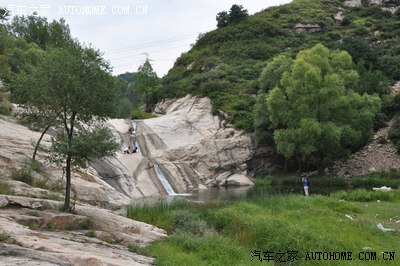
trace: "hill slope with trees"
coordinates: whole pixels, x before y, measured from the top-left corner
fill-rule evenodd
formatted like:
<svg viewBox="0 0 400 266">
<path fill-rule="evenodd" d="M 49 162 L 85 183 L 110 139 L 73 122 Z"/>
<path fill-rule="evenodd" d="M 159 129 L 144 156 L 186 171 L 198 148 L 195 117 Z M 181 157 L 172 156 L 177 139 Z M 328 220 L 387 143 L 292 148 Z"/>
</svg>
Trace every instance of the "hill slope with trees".
<svg viewBox="0 0 400 266">
<path fill-rule="evenodd" d="M 303 155 L 313 154 L 315 161 L 310 164 L 324 165 L 335 158 L 345 156 L 361 147 L 372 135 L 373 131 L 385 126 L 389 120 L 398 110 L 399 97 L 390 94 L 390 86 L 400 79 L 400 16 L 399 3 L 395 1 L 364 1 L 358 6 L 351 1 L 303 0 L 295 0 L 288 4 L 269 8 L 249 17 L 242 6 L 232 6 L 231 10 L 218 13 L 216 17 L 217 29 L 200 35 L 190 51 L 181 55 L 176 61 L 174 66 L 162 80 L 162 87 L 152 92 L 152 99 L 161 99 L 167 97 L 179 97 L 189 94 L 211 97 L 215 114 L 220 114 L 219 109 L 228 115 L 227 122 L 247 131 L 256 133 L 257 142 L 261 145 L 267 143 L 277 144 L 277 152 L 287 158 L 293 158 L 291 151 L 283 151 L 278 142 L 283 139 L 282 130 L 288 130 L 289 124 L 275 122 L 270 112 L 272 107 L 262 106 L 263 100 L 257 100 L 257 94 L 262 93 L 265 99 L 273 97 L 271 93 L 277 88 L 284 90 L 283 82 L 288 86 L 288 75 L 294 72 L 296 55 L 319 44 L 330 51 L 330 58 L 337 54 L 337 64 L 344 60 L 342 68 L 335 76 L 330 75 L 322 76 L 319 86 L 325 82 L 325 88 L 336 82 L 339 87 L 344 85 L 346 96 L 354 98 L 354 102 L 346 105 L 359 106 L 353 112 L 368 112 L 358 120 L 366 128 L 360 128 L 348 136 L 348 140 L 341 142 L 343 150 L 335 151 L 335 155 L 326 152 L 322 146 L 333 145 L 331 141 L 325 144 L 312 145 L 311 150 L 299 152 Z M 302 138 L 289 144 L 304 147 L 304 133 Z M 310 162 L 309 156 L 297 156 L 297 162 Z M 234 10 L 241 19 L 230 19 Z M 342 93 L 324 95 L 332 99 Z M 335 112 L 333 106 L 325 112 Z M 351 131 L 342 132 L 343 136 Z M 316 142 L 322 141 L 317 137 Z M 366 104 L 363 108 L 361 102 Z"/>
</svg>

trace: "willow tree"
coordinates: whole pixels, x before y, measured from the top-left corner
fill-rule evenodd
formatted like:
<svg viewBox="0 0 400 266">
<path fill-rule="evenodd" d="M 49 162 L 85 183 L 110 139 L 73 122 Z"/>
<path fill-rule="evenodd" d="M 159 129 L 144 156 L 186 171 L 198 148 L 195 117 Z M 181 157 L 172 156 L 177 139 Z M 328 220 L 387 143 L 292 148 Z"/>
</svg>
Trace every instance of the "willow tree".
<svg viewBox="0 0 400 266">
<path fill-rule="evenodd" d="M 44 109 L 47 118 L 51 117 L 51 121 L 58 130 L 58 136 L 53 140 L 50 150 L 54 162 L 65 165 L 66 173 L 66 188 L 64 210 L 70 211 L 71 169 L 86 166 L 86 163 L 92 159 L 112 155 L 117 147 L 112 136 L 106 129 L 99 127 L 97 121 L 109 116 L 113 113 L 113 103 L 115 95 L 114 85 L 109 66 L 100 55 L 98 51 L 90 47 L 83 47 L 77 43 L 69 48 L 48 48 L 36 65 L 16 75 L 13 81 L 13 94 L 23 103 L 32 107 L 32 110 L 38 110 L 37 114 L 41 115 Z"/>
<path fill-rule="evenodd" d="M 336 50 L 332 51 L 320 44 L 318 44 L 311 49 L 302 51 L 298 54 L 289 71 L 285 72 L 280 80 L 281 88 L 275 87 L 268 95 L 268 105 L 271 121 L 276 128 L 274 135 L 277 151 L 287 159 L 295 159 L 300 165 L 305 164 L 322 167 L 329 163 L 334 159 L 346 156 L 349 152 L 358 148 L 372 136 L 373 130 L 373 119 L 376 113 L 380 110 L 381 104 L 378 96 L 360 95 L 353 90 L 356 86 L 359 78 L 350 55 L 344 51 Z"/>
</svg>

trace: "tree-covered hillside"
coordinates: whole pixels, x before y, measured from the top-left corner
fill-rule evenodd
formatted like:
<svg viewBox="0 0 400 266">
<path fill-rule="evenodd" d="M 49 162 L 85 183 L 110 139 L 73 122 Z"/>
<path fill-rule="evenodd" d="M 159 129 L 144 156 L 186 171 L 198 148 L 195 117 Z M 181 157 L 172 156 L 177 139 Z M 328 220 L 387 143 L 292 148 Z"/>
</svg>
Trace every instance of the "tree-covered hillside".
<svg viewBox="0 0 400 266">
<path fill-rule="evenodd" d="M 215 112 L 220 109 L 229 115 L 229 122 L 248 131 L 254 131 L 254 114 L 253 109 L 256 102 L 256 95 L 259 89 L 268 92 L 272 87 L 264 85 L 266 81 L 260 83 L 260 76 L 264 68 L 269 66 L 274 56 L 283 55 L 293 59 L 299 51 L 310 48 L 319 42 L 330 49 L 339 49 L 347 51 L 352 57 L 360 77 L 354 89 L 358 93 L 379 94 L 383 101 L 382 110 L 386 113 L 377 115 L 375 123 L 377 127 L 383 124 L 385 119 L 392 111 L 392 99 L 387 96 L 389 85 L 400 78 L 400 9 L 393 13 L 388 10 L 392 7 L 398 5 L 398 1 L 386 1 L 385 11 L 381 6 L 362 1 L 363 5 L 358 7 L 349 7 L 341 0 L 295 0 L 289 4 L 269 8 L 235 23 L 231 23 L 215 30 L 201 35 L 191 50 L 178 58 L 174 66 L 164 78 L 162 90 L 157 91 L 156 98 L 183 96 L 188 93 L 209 97 L 213 100 Z"/>
</svg>

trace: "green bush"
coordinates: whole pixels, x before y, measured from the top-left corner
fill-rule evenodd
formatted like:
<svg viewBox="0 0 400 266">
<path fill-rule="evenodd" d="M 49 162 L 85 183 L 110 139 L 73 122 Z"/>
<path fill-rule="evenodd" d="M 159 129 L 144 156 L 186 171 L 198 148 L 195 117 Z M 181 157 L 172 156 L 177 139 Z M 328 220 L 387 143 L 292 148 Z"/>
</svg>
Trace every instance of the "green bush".
<svg viewBox="0 0 400 266">
<path fill-rule="evenodd" d="M 89 217 L 87 217 L 82 225 L 82 229 L 83 228 L 87 230 L 89 230 L 93 228 L 93 222 L 91 218 Z"/>
<path fill-rule="evenodd" d="M 0 115 L 4 115 L 8 116 L 12 114 L 11 113 L 10 109 L 6 107 L 0 106 Z"/>
<path fill-rule="evenodd" d="M 400 152 L 400 131 L 400 115 L 397 115 L 394 120 L 389 130 L 388 135 L 388 136 L 391 140 L 397 147 L 398 152 Z"/>
<path fill-rule="evenodd" d="M 97 237 L 96 231 L 92 230 L 89 230 L 89 231 L 85 233 L 85 236 L 93 238 Z"/>
<path fill-rule="evenodd" d="M 206 232 L 207 228 L 207 223 L 203 220 L 197 215 L 194 214 L 188 210 L 181 210 L 176 212 L 175 213 L 173 218 L 174 226 L 175 230 L 189 233 L 196 235 L 202 235 Z"/>
</svg>

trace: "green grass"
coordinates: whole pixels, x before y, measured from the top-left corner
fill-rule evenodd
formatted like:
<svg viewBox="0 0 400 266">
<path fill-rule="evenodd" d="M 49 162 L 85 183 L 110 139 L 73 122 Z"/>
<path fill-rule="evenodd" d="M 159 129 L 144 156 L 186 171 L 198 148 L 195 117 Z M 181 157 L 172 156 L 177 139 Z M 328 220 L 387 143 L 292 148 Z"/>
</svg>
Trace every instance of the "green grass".
<svg viewBox="0 0 400 266">
<path fill-rule="evenodd" d="M 167 230 L 170 235 L 166 240 L 156 242 L 147 248 L 148 253 L 156 258 L 157 265 L 249 265 L 257 262 L 251 262 L 251 252 L 257 250 L 265 251 L 284 252 L 291 250 L 298 251 L 298 256 L 302 265 L 318 265 L 304 260 L 306 252 L 317 251 L 349 251 L 354 253 L 354 257 L 366 247 L 370 247 L 379 254 L 383 251 L 398 251 L 400 240 L 400 224 L 396 224 L 395 219 L 399 220 L 398 205 L 400 201 L 399 192 L 384 194 L 367 191 L 356 191 L 348 193 L 347 201 L 342 201 L 339 193 L 331 197 L 314 195 L 308 198 L 298 195 L 274 196 L 261 195 L 233 203 L 200 204 L 186 203 L 181 202 L 150 207 L 128 207 L 130 214 L 135 214 L 133 218 L 154 224 Z M 397 232 L 383 233 L 376 228 L 376 223 L 383 223 L 385 227 L 395 228 Z M 346 265 L 365 265 L 365 262 L 355 260 Z M 323 265 L 339 265 L 333 261 L 326 261 Z M 347 219 L 346 214 L 356 218 L 352 220 Z M 383 195 L 391 195 L 388 199 Z M 378 198 L 383 202 L 375 202 Z M 395 265 L 395 261 L 390 265 Z M 363 200 L 372 200 L 367 202 Z"/>
<path fill-rule="evenodd" d="M 89 230 L 89 231 L 85 233 L 85 236 L 93 238 L 97 237 L 97 235 L 96 231 L 92 230 Z"/>
<path fill-rule="evenodd" d="M 129 243 L 127 247 L 130 252 L 132 252 L 143 255 L 148 255 L 148 252 L 146 248 L 145 250 L 145 248 L 138 245 L 134 243 Z"/>
<path fill-rule="evenodd" d="M 32 175 L 32 171 L 26 166 L 21 167 L 23 168 L 12 170 L 11 178 L 18 181 L 23 182 L 27 184 L 32 185 L 34 180 Z"/>
<path fill-rule="evenodd" d="M 7 195 L 12 193 L 12 190 L 9 184 L 5 182 L 1 181 L 0 182 L 0 194 L 4 194 Z"/>
<path fill-rule="evenodd" d="M 133 111 L 132 109 L 131 115 L 131 119 L 145 119 L 157 117 L 156 115 L 149 113 L 143 111 L 139 109 L 134 109 Z"/>
<path fill-rule="evenodd" d="M 257 186 L 268 186 L 276 184 L 276 180 L 275 177 L 268 175 L 264 176 L 262 176 L 255 179 L 254 181 L 254 185 Z"/>
<path fill-rule="evenodd" d="M 366 202 L 373 201 L 392 201 L 395 199 L 395 195 L 396 195 L 394 191 L 387 192 L 379 191 L 369 191 L 365 189 L 357 189 L 349 192 L 345 191 L 341 191 L 333 193 L 331 196 L 335 198 L 352 201 Z"/>
</svg>

